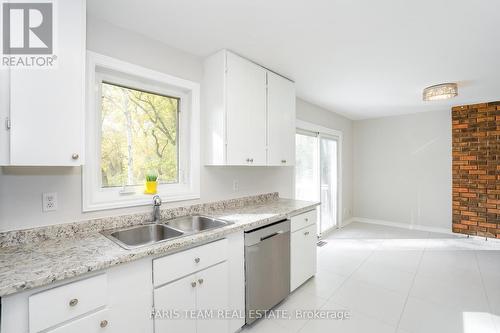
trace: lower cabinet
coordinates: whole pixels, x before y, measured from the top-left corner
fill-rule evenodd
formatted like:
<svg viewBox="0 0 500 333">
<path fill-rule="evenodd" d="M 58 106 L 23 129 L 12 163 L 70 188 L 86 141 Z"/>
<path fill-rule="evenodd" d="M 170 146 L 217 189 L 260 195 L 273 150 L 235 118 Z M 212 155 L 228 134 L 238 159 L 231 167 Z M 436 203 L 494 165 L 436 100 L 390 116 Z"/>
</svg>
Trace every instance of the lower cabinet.
<svg viewBox="0 0 500 333">
<path fill-rule="evenodd" d="M 217 333 L 228 332 L 228 322 L 220 317 L 219 311 L 227 310 L 229 297 L 228 292 L 228 267 L 227 262 L 223 262 L 165 285 L 154 290 L 155 333 L 183 332 L 184 333 Z"/>
<path fill-rule="evenodd" d="M 92 314 L 73 321 L 67 324 L 52 330 L 46 331 L 46 333 L 104 333 L 108 332 L 112 329 L 109 320 L 109 310 L 105 309 Z"/>
<path fill-rule="evenodd" d="M 302 218 L 303 222 L 307 219 L 311 223 L 296 230 L 292 230 L 290 244 L 291 248 L 290 257 L 290 265 L 291 269 L 290 276 L 290 287 L 292 292 L 296 289 L 316 273 L 317 244 L 315 210 L 314 214 L 308 213 L 302 214 L 307 217 Z M 294 219 L 292 217 L 292 224 Z"/>
<path fill-rule="evenodd" d="M 157 258 L 145 258 L 74 279 L 57 282 L 49 286 L 21 292 L 0 298 L 0 333 L 6 333 L 182 333 L 218 333 L 237 332 L 244 324 L 244 317 L 226 321 L 220 315 L 220 311 L 233 310 L 244 312 L 244 279 L 243 232 L 229 234 L 226 238 L 176 253 Z M 173 312 L 180 313 L 181 318 L 175 318 Z"/>
</svg>

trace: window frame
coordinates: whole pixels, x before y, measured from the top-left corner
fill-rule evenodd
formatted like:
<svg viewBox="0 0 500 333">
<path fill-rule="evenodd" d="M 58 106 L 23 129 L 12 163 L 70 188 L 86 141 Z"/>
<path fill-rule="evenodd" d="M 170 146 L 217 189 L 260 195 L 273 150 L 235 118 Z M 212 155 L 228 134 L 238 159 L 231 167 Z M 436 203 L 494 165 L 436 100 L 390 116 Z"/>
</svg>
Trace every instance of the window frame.
<svg viewBox="0 0 500 333">
<path fill-rule="evenodd" d="M 102 187 L 101 166 L 101 83 L 104 82 L 153 93 L 179 98 L 178 117 L 178 183 L 172 183 L 158 184 L 158 193 L 164 202 L 170 202 L 195 199 L 200 199 L 200 145 L 199 126 L 200 88 L 198 83 L 172 76 L 96 53 L 87 50 L 87 96 L 86 133 L 85 138 L 87 159 L 82 171 L 82 211 L 90 211 L 138 206 L 151 204 L 151 195 L 143 193 L 143 185 L 119 187 Z"/>
</svg>

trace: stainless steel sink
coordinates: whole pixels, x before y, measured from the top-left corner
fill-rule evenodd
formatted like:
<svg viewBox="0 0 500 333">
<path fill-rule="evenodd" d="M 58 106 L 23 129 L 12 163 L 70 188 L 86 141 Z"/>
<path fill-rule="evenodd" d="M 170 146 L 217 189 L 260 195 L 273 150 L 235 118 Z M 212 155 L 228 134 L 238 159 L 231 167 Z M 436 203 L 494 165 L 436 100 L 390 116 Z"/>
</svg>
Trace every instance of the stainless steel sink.
<svg viewBox="0 0 500 333">
<path fill-rule="evenodd" d="M 186 216 L 170 220 L 165 222 L 166 225 L 181 231 L 186 232 L 191 234 L 211 229 L 222 227 L 232 223 L 225 221 L 203 216 Z"/>
<path fill-rule="evenodd" d="M 184 232 L 175 229 L 162 224 L 151 224 L 147 225 L 141 225 L 108 233 L 102 233 L 107 237 L 126 249 L 130 249 L 142 246 L 149 245 L 179 237 L 184 235 Z"/>
<path fill-rule="evenodd" d="M 204 216 L 187 216 L 165 221 L 161 221 L 161 223 L 156 223 L 136 226 L 124 229 L 102 232 L 102 234 L 122 247 L 126 249 L 130 249 L 153 244 L 173 239 L 198 233 L 232 224 L 233 223 Z"/>
</svg>

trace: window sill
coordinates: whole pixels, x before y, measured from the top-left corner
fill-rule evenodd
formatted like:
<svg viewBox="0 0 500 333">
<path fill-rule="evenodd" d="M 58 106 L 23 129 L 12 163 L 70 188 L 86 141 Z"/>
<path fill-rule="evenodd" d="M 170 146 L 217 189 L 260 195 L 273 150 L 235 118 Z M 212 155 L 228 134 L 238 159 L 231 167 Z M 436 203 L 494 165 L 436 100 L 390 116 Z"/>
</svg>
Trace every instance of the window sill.
<svg viewBox="0 0 500 333">
<path fill-rule="evenodd" d="M 153 195 L 147 194 L 128 194 L 124 195 L 120 195 L 120 199 L 98 202 L 84 202 L 83 209 L 84 212 L 88 212 L 95 211 L 111 209 L 125 208 L 151 205 Z M 174 202 L 200 199 L 200 192 L 196 193 L 177 194 L 157 193 L 161 198 L 163 202 Z"/>
</svg>

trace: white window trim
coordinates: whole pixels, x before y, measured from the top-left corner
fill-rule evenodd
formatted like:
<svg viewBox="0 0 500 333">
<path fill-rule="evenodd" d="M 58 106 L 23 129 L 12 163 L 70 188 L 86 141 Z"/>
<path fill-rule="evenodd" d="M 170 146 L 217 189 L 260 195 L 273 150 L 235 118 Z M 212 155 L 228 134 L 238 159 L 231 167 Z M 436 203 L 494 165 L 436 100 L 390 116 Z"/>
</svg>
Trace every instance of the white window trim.
<svg viewBox="0 0 500 333">
<path fill-rule="evenodd" d="M 82 178 L 82 211 L 90 211 L 146 205 L 151 204 L 151 195 L 142 194 L 143 186 L 120 188 L 101 188 L 100 163 L 100 100 L 99 96 L 100 86 L 96 84 L 97 80 L 104 79 L 111 82 L 149 91 L 180 98 L 179 133 L 179 182 L 174 184 L 158 184 L 158 193 L 164 202 L 170 202 L 195 199 L 200 199 L 200 87 L 198 83 L 172 76 L 103 55 L 88 51 L 87 56 L 86 117 L 86 163 L 83 167 Z"/>
</svg>

